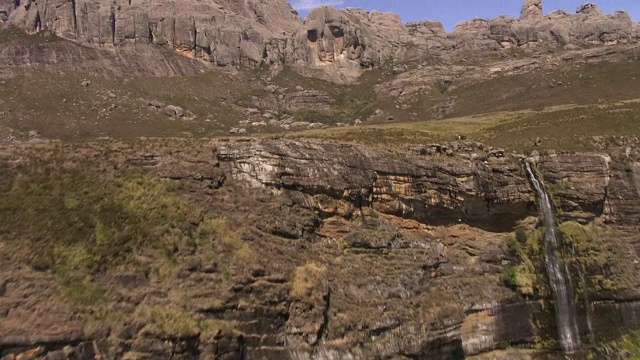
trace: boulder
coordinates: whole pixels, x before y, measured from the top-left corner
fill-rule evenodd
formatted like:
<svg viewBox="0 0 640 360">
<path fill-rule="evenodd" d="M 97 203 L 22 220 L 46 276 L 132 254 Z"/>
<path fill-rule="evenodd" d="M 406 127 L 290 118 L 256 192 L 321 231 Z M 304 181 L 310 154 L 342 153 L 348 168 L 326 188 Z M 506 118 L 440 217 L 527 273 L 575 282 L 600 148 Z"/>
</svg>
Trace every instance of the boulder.
<svg viewBox="0 0 640 360">
<path fill-rule="evenodd" d="M 178 106 L 171 105 L 167 105 L 164 110 L 166 115 L 168 116 L 175 117 L 182 117 L 186 114 L 185 113 L 184 109 Z"/>
<path fill-rule="evenodd" d="M 28 132 L 28 136 L 30 140 L 36 140 L 40 139 L 41 135 L 40 135 L 39 131 L 35 130 L 31 130 Z"/>
<path fill-rule="evenodd" d="M 149 102 L 148 100 L 148 105 L 155 108 L 159 109 L 165 107 L 165 104 L 157 100 L 150 100 Z"/>
</svg>

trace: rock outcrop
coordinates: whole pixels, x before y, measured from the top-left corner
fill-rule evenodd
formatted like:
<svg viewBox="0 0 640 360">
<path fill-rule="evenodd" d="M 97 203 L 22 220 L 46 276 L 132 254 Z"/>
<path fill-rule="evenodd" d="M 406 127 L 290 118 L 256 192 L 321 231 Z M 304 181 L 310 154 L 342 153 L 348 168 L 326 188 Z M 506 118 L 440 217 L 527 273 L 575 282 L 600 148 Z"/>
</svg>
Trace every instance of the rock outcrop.
<svg viewBox="0 0 640 360">
<path fill-rule="evenodd" d="M 327 93 L 320 90 L 314 90 L 277 88 L 277 89 L 267 87 L 263 96 L 254 96 L 251 101 L 251 105 L 257 108 L 275 111 L 322 111 L 329 110 L 336 100 Z M 272 93 L 270 90 L 274 90 Z"/>
<path fill-rule="evenodd" d="M 391 57 L 392 52 L 396 50 L 394 46 L 407 31 L 398 15 L 374 11 L 368 12 L 358 9 L 339 10 L 332 7 L 320 7 L 309 13 L 302 28 L 293 35 L 292 46 L 292 53 L 289 62 L 302 67 L 330 67 L 342 71 L 345 77 L 357 77 L 362 70 L 379 66 Z"/>
<path fill-rule="evenodd" d="M 490 229 L 512 228 L 516 222 L 531 215 L 532 194 L 517 158 L 504 157 L 494 151 L 477 160 L 428 155 L 411 157 L 356 146 L 315 142 L 282 141 L 278 142 L 242 142 L 223 144 L 219 157 L 224 170 L 234 178 L 248 181 L 254 185 L 328 196 L 334 199 L 351 201 L 358 206 L 369 206 L 381 212 L 435 225 L 465 222 L 475 226 Z M 606 157 L 585 155 L 577 156 L 562 155 L 542 158 L 540 165 L 551 184 L 555 184 L 567 219 L 581 219 L 589 221 L 603 214 L 610 171 Z"/>
<path fill-rule="evenodd" d="M 102 45 L 149 44 L 167 44 L 177 51 L 187 56 L 202 59 L 222 66 L 227 65 L 245 63 L 255 66 L 265 62 L 281 62 L 288 35 L 300 26 L 300 20 L 287 2 L 281 0 L 275 1 L 256 0 L 248 1 L 227 0 L 217 1 L 171 1 L 157 0 L 113 1 L 90 0 L 37 2 L 30 0 L 21 0 L 9 16 L 9 22 L 31 33 L 47 30 L 62 37 L 86 44 Z"/>
<path fill-rule="evenodd" d="M 9 18 L 10 13 L 12 12 L 15 7 L 15 1 L 11 0 L 3 0 L 1 1 L 0 2 L 0 24 L 3 22 L 7 21 Z"/>
<path fill-rule="evenodd" d="M 538 20 L 543 17 L 542 0 L 526 0 L 522 8 L 521 13 L 520 20 Z"/>
<path fill-rule="evenodd" d="M 580 7 L 574 15 L 561 11 L 555 11 L 546 16 L 542 16 L 539 0 L 525 4 L 520 20 L 509 18 L 504 16 L 489 20 L 478 19 L 459 24 L 452 34 L 462 41 L 461 46 L 477 50 L 538 45 L 553 47 L 595 45 L 607 45 L 621 43 L 629 43 L 639 36 L 633 29 L 633 23 L 626 12 L 618 12 L 605 16 L 596 5 L 591 4 Z"/>
<path fill-rule="evenodd" d="M 428 226 L 466 224 L 492 231 L 507 231 L 530 216 L 537 216 L 533 194 L 522 170 L 522 158 L 505 156 L 495 150 L 473 161 L 457 157 L 446 157 L 437 154 L 409 155 L 363 147 L 324 142 L 281 140 L 274 141 L 254 140 L 255 141 L 221 142 L 219 156 L 221 166 L 230 177 L 245 181 L 256 187 L 266 187 L 285 194 L 296 194 L 298 203 L 315 210 L 324 218 L 350 217 L 352 213 L 368 209 L 396 218 L 411 219 Z M 376 336 L 377 348 L 352 349 L 347 353 L 359 359 L 401 353 L 419 354 L 417 343 L 434 358 L 446 358 L 445 353 L 459 351 L 468 356 L 478 354 L 494 348 L 501 337 L 512 343 L 528 343 L 536 330 L 521 322 L 523 318 L 544 322 L 553 320 L 531 304 L 514 301 L 507 306 L 503 300 L 492 303 L 488 298 L 477 303 L 465 303 L 465 314 L 421 332 L 390 320 L 381 320 L 379 326 L 383 334 Z M 557 155 L 552 153 L 535 159 L 563 219 L 586 223 L 604 215 L 605 219 L 614 214 L 622 218 L 635 214 L 628 202 L 638 201 L 637 180 L 630 183 L 616 182 L 610 179 L 616 171 L 609 156 L 597 154 Z M 408 241 L 397 234 L 388 234 L 379 227 L 374 235 L 363 231 L 346 239 L 351 246 L 369 249 L 392 249 Z M 599 304 L 604 312 L 624 311 L 625 305 L 612 302 L 609 294 L 604 293 L 596 296 L 608 300 Z M 607 195 L 624 193 L 633 199 L 613 208 Z M 593 321 L 599 329 L 609 329 L 605 318 L 594 316 Z M 344 352 L 324 346 L 321 350 L 340 358 L 346 356 Z M 439 263 L 427 268 L 447 272 L 447 262 Z M 483 247 L 481 259 L 491 259 L 490 249 Z M 389 338 L 386 332 L 390 327 L 401 338 Z M 637 292 L 624 294 L 636 305 Z M 620 264 L 631 264 L 634 260 L 620 258 Z M 314 309 L 322 306 L 322 302 L 317 302 Z"/>
<path fill-rule="evenodd" d="M 639 38 L 638 27 L 624 11 L 606 15 L 594 4 L 587 4 L 578 8 L 574 15 L 560 10 L 543 15 L 541 0 L 526 0 L 519 20 L 503 16 L 492 19 L 475 19 L 458 24 L 452 33 L 446 33 L 438 21 L 426 21 L 403 24 L 398 15 L 351 8 L 342 11 L 331 7 L 320 7 L 310 12 L 303 24 L 287 2 L 283 0 L 272 1 L 260 0 L 242 1 L 232 0 L 204 1 L 146 0 L 106 2 L 102 0 L 53 1 L 41 2 L 23 0 L 0 2 L 0 18 L 30 33 L 46 31 L 83 44 L 104 45 L 152 44 L 167 45 L 181 54 L 221 66 L 237 65 L 288 64 L 297 66 L 302 73 L 346 83 L 357 78 L 364 70 L 390 62 L 410 61 L 429 55 L 442 55 L 455 50 L 494 51 L 506 48 L 526 46 L 563 47 L 568 46 L 607 45 L 633 42 Z"/>
<path fill-rule="evenodd" d="M 603 214 L 612 170 L 610 168 L 611 159 L 607 156 L 571 155 L 561 155 L 557 156 L 543 157 L 538 167 L 543 171 L 547 186 L 550 186 L 562 211 L 562 217 L 589 223 L 598 215 Z"/>
<path fill-rule="evenodd" d="M 313 195 L 351 202 L 357 206 L 370 207 L 381 212 L 433 225 L 450 224 L 461 222 L 487 229 L 503 229 L 513 227 L 516 222 L 536 213 L 531 207 L 534 197 L 521 167 L 521 158 L 504 154 L 498 150 L 482 152 L 473 161 L 466 156 L 454 156 L 442 145 L 421 149 L 420 154 L 413 156 L 346 144 L 290 140 L 286 141 L 230 142 L 222 144 L 219 155 L 222 167 L 233 178 L 247 181 L 255 186 L 298 191 Z M 535 158 L 563 219 L 587 223 L 602 215 L 622 224 L 633 224 L 640 214 L 631 203 L 640 200 L 640 166 L 633 156 L 623 164 L 614 161 L 606 154 L 551 154 Z"/>
<path fill-rule="evenodd" d="M 578 8 L 574 15 L 561 11 L 555 11 L 544 17 L 541 0 L 527 0 L 523 6 L 520 19 L 503 16 L 492 19 L 475 19 L 458 24 L 452 33 L 446 33 L 438 21 L 415 22 L 404 25 L 396 15 L 377 12 L 368 12 L 358 9 L 337 10 L 330 7 L 318 8 L 309 14 L 302 29 L 294 34 L 292 52 L 286 60 L 290 63 L 305 67 L 325 68 L 329 67 L 341 76 L 334 74 L 329 78 L 336 80 L 357 76 L 363 69 L 379 66 L 390 61 L 408 61 L 422 58 L 427 55 L 442 55 L 455 50 L 483 52 L 525 46 L 563 47 L 568 46 L 607 45 L 632 42 L 640 37 L 636 25 L 625 11 L 619 11 L 606 16 L 595 4 L 587 4 Z"/>
<path fill-rule="evenodd" d="M 3 32 L 4 40 L 0 49 L 0 77 L 6 76 L 11 77 L 13 73 L 18 72 L 27 64 L 33 67 L 39 66 L 50 71 L 74 71 L 120 77 L 139 76 L 160 76 L 164 77 L 181 76 L 193 76 L 211 70 L 211 66 L 198 60 L 175 55 L 163 48 L 141 44 L 134 44 L 115 48 L 111 51 L 102 51 L 102 49 L 85 46 L 78 46 L 71 42 L 58 39 L 47 41 L 23 41 L 22 36 L 12 36 L 16 34 Z"/>
</svg>

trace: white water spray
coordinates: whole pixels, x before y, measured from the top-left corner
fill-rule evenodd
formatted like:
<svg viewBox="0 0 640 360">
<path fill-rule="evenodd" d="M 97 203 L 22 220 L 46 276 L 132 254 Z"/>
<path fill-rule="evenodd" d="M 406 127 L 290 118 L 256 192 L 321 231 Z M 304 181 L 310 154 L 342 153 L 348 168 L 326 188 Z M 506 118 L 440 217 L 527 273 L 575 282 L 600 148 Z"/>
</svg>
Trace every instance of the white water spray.
<svg viewBox="0 0 640 360">
<path fill-rule="evenodd" d="M 560 239 L 556 225 L 553 207 L 547 190 L 530 163 L 525 161 L 524 166 L 528 177 L 535 190 L 543 217 L 543 222 L 546 229 L 544 238 L 545 248 L 545 265 L 554 297 L 558 331 L 562 348 L 565 353 L 569 354 L 577 352 L 582 347 L 578 329 L 575 305 L 573 299 L 573 288 L 570 273 L 568 267 L 559 256 L 560 248 Z"/>
</svg>

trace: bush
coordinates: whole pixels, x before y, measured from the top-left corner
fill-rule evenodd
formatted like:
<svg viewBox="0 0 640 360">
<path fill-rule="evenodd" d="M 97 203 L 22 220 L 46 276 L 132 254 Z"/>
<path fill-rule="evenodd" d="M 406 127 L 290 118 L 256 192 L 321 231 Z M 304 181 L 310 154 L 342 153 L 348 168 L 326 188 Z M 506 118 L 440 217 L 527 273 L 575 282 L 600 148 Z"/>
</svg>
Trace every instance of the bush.
<svg viewBox="0 0 640 360">
<path fill-rule="evenodd" d="M 167 306 L 165 307 L 156 307 L 146 310 L 145 314 L 148 322 L 142 330 L 143 333 L 165 339 L 183 338 L 189 338 L 199 335 L 200 329 L 197 323 L 188 313 L 181 309 L 174 307 Z"/>
<path fill-rule="evenodd" d="M 537 277 L 535 268 L 531 262 L 529 261 L 515 266 L 510 266 L 506 268 L 503 274 L 503 278 L 506 284 L 516 288 L 523 295 L 529 296 L 533 295 L 536 281 L 537 281 Z"/>
<path fill-rule="evenodd" d="M 578 261 L 582 266 L 587 268 L 592 267 L 597 267 L 601 268 L 608 264 L 612 255 L 598 235 L 594 237 L 594 233 L 598 230 L 594 228 L 589 228 L 572 221 L 568 221 L 559 225 L 559 229 L 563 237 L 564 245 L 575 250 L 577 257 L 573 261 Z"/>
<path fill-rule="evenodd" d="M 525 244 L 527 243 L 528 233 L 527 229 L 521 226 L 520 226 L 516 228 L 515 233 L 515 238 L 519 243 L 524 245 Z"/>
<path fill-rule="evenodd" d="M 511 286 L 516 287 L 517 287 L 517 266 L 508 266 L 505 270 L 503 274 L 503 277 L 506 283 Z"/>
<path fill-rule="evenodd" d="M 290 297 L 297 300 L 319 300 L 315 298 L 320 298 L 325 295 L 318 293 L 317 289 L 324 289 L 326 285 L 327 270 L 326 267 L 313 263 L 308 263 L 303 266 L 297 267 L 290 292 Z"/>
<path fill-rule="evenodd" d="M 532 256 L 536 256 L 540 253 L 542 238 L 543 240 L 545 229 L 543 228 L 537 229 L 533 231 L 528 231 L 524 228 L 518 227 L 515 232 L 516 235 L 507 237 L 506 242 L 508 252 L 513 255 L 518 257 L 519 260 L 524 261 L 528 259 Z"/>
<path fill-rule="evenodd" d="M 506 244 L 508 252 L 517 258 L 518 264 L 506 268 L 503 273 L 503 279 L 506 284 L 517 289 L 522 294 L 528 296 L 533 295 L 538 278 L 537 271 L 533 261 L 540 255 L 540 243 L 544 233 L 544 229 L 539 229 L 532 231 L 528 231 L 522 227 L 518 227 L 514 235 L 506 238 Z"/>
<path fill-rule="evenodd" d="M 623 337 L 622 342 L 621 340 L 620 346 L 624 351 L 630 360 L 640 360 L 640 332 L 634 332 Z"/>
</svg>

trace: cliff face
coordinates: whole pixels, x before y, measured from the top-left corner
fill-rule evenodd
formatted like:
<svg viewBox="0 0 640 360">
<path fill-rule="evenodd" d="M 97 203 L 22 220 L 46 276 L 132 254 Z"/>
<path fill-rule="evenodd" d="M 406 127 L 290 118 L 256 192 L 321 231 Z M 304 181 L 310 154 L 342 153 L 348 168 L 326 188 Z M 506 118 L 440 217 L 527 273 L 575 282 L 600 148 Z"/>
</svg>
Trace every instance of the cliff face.
<svg viewBox="0 0 640 360">
<path fill-rule="evenodd" d="M 520 19 L 501 17 L 488 20 L 476 19 L 458 24 L 452 33 L 446 33 L 439 22 L 431 21 L 403 24 L 398 15 L 357 9 L 338 10 L 330 7 L 318 8 L 311 12 L 303 24 L 286 1 L 185 1 L 149 0 L 105 2 L 100 0 L 54 1 L 39 2 L 23 0 L 0 3 L 0 13 L 5 21 L 30 33 L 46 31 L 83 44 L 103 45 L 154 44 L 167 45 L 182 54 L 221 66 L 243 64 L 253 66 L 264 64 L 294 64 L 308 72 L 317 69 L 316 73 L 336 81 L 350 81 L 359 76 L 363 70 L 392 61 L 399 62 L 413 60 L 426 56 L 441 55 L 460 50 L 482 52 L 515 47 L 568 47 L 630 43 L 638 38 L 638 28 L 625 11 L 605 15 L 593 4 L 582 5 L 574 15 L 559 10 L 543 16 L 541 0 L 526 0 Z"/>
<path fill-rule="evenodd" d="M 509 264 L 508 256 L 480 229 L 502 232 L 510 231 L 531 216 L 538 216 L 533 194 L 522 169 L 521 158 L 483 149 L 482 144 L 464 143 L 452 146 L 454 154 L 472 147 L 482 155 L 473 160 L 458 156 L 435 155 L 424 150 L 416 154 L 397 153 L 365 147 L 323 142 L 295 141 L 252 141 L 222 142 L 218 157 L 227 175 L 257 187 L 265 187 L 292 196 L 298 204 L 313 209 L 326 219 L 320 233 L 335 236 L 329 229 L 335 227 L 335 217 L 350 217 L 359 211 L 387 214 L 394 224 L 405 222 L 406 229 L 414 227 L 407 218 L 430 228 L 445 225 L 451 232 L 435 244 L 412 242 L 410 232 L 401 231 L 402 236 L 371 235 L 347 236 L 349 248 L 386 249 L 388 257 L 401 256 L 402 249 L 430 249 L 435 245 L 435 252 L 422 269 L 432 274 L 433 282 L 427 281 L 432 287 L 444 280 L 450 289 L 455 289 L 456 299 L 444 300 L 437 307 L 448 305 L 453 312 L 442 322 L 417 330 L 413 321 L 382 320 L 369 331 L 375 331 L 372 346 L 348 350 L 323 343 L 312 353 L 327 358 L 363 358 L 392 356 L 396 354 L 429 354 L 430 358 L 444 358 L 457 351 L 469 356 L 491 350 L 501 341 L 526 344 L 540 330 L 525 323 L 522 319 L 545 323 L 554 316 L 521 298 L 482 280 L 471 280 L 466 272 L 490 274 L 498 267 Z M 591 222 L 595 219 L 618 219 L 621 229 L 634 224 L 637 209 L 619 205 L 638 200 L 637 183 L 612 180 L 621 177 L 634 178 L 636 162 L 621 173 L 618 163 L 605 154 L 551 154 L 534 159 L 550 188 L 563 221 Z M 581 329 L 586 339 L 586 321 L 592 321 L 598 333 L 610 331 L 607 318 L 587 313 L 584 306 L 595 306 L 603 315 L 629 317 L 624 326 L 639 327 L 638 318 L 628 312 L 637 307 L 638 293 L 623 285 L 619 292 L 599 289 L 589 289 L 592 305 L 579 301 Z M 628 251 L 635 253 L 633 235 L 620 243 L 622 249 L 607 277 L 622 279 L 626 266 L 637 267 L 637 261 L 622 254 Z M 345 306 L 340 301 L 340 280 L 331 283 L 333 308 Z M 479 232 L 473 244 L 468 242 L 466 230 L 454 229 L 464 223 Z M 410 290 L 416 300 L 427 293 L 419 286 Z M 469 293 L 459 287 L 464 283 L 475 290 Z M 416 322 L 424 324 L 429 317 L 424 313 Z M 297 352 L 295 358 L 310 358 L 314 356 Z M 590 276 L 598 277 L 601 272 L 592 267 Z M 379 274 L 385 271 L 376 268 L 372 273 Z M 437 294 L 447 298 L 447 290 Z M 628 303 L 617 303 L 622 298 L 628 299 Z M 612 196 L 623 192 L 626 198 Z M 374 263 L 385 262 L 378 258 Z"/>
<path fill-rule="evenodd" d="M 458 160 L 428 156 L 407 156 L 340 144 L 304 143 L 291 141 L 266 143 L 241 142 L 222 148 L 220 155 L 224 170 L 235 178 L 249 181 L 253 184 L 328 196 L 337 199 L 351 199 L 363 206 L 370 206 L 385 213 L 434 224 L 453 224 L 463 221 L 489 228 L 513 228 L 513 221 L 522 219 L 529 214 L 527 207 L 531 194 L 517 162 L 504 158 L 502 153 L 487 155 L 484 161 Z M 475 146 L 471 143 L 462 146 Z"/>
<path fill-rule="evenodd" d="M 165 44 L 187 56 L 201 59 L 221 66 L 244 62 L 255 65 L 263 61 L 280 62 L 287 36 L 300 25 L 300 19 L 285 1 L 202 1 L 164 1 L 146 0 L 109 2 L 93 0 L 35 2 L 21 0 L 9 16 L 8 22 L 31 33 L 47 30 L 59 36 L 85 44 L 99 45 L 155 44 Z"/>
<path fill-rule="evenodd" d="M 509 230 L 514 228 L 516 223 L 537 212 L 531 206 L 533 195 L 521 167 L 520 159 L 496 150 L 489 151 L 484 145 L 473 142 L 460 142 L 446 148 L 452 152 L 477 151 L 474 161 L 466 157 L 435 156 L 422 149 L 423 155 L 408 155 L 349 145 L 318 142 L 281 141 L 277 142 L 239 142 L 223 145 L 219 156 L 224 170 L 234 178 L 247 181 L 254 185 L 301 192 L 340 200 L 351 201 L 387 214 L 415 220 L 425 224 L 438 225 L 463 222 L 487 229 Z M 634 163 L 623 170 L 607 155 L 553 154 L 537 158 L 538 167 L 553 190 L 563 219 L 587 223 L 604 214 L 625 224 L 632 224 L 638 212 L 625 205 L 638 197 Z M 611 193 L 627 195 L 610 197 Z"/>
<path fill-rule="evenodd" d="M 0 193 L 4 200 L 0 261 L 0 356 L 30 356 L 34 358 L 122 358 L 391 359 L 395 357 L 446 359 L 462 355 L 471 359 L 509 343 L 527 348 L 556 338 L 553 312 L 535 241 L 538 211 L 519 158 L 470 142 L 408 152 L 316 141 L 250 139 L 233 141 L 181 140 L 164 141 L 142 140 L 133 145 L 111 141 L 86 144 L 2 147 Z M 579 297 L 578 310 L 582 337 L 587 339 L 591 328 L 599 338 L 610 339 L 640 327 L 637 232 L 628 227 L 637 216 L 638 186 L 638 155 L 634 144 L 626 163 L 603 154 L 545 155 L 535 159 L 562 217 L 586 223 L 595 237 L 579 240 L 581 226 L 571 221 L 559 226 L 572 239 L 577 256 L 571 262 L 577 282 L 583 281 L 588 297 Z M 125 211 L 110 207 L 126 232 L 140 215 L 154 243 L 132 251 L 126 266 L 106 267 L 93 274 L 92 288 L 79 279 L 78 289 L 59 279 L 62 262 L 47 271 L 46 245 L 22 262 L 21 244 L 44 241 L 23 231 L 21 220 L 7 215 L 12 205 L 20 209 L 41 193 L 28 190 L 43 161 L 51 164 L 47 177 L 74 185 L 62 193 L 50 179 L 45 185 L 52 188 L 47 199 L 59 214 L 56 231 L 84 231 L 102 206 L 82 197 L 84 186 L 98 186 L 108 192 L 99 201 L 122 201 Z M 70 271 L 86 260 L 81 243 L 54 244 L 56 257 L 71 256 Z M 514 254 L 508 239 L 517 227 L 534 247 Z M 87 242 L 100 235 L 102 252 L 121 236 L 106 237 L 90 228 Z M 479 154 L 472 159 L 464 156 L 466 146 Z M 64 221 L 77 224 L 68 230 Z"/>
<path fill-rule="evenodd" d="M 520 17 L 464 21 L 449 35 L 438 21 L 403 24 L 395 14 L 326 7 L 313 10 L 303 24 L 285 0 L 115 0 L 0 0 L 0 22 L 41 36 L 27 36 L 13 29 L 0 39 L 0 141 L 4 126 L 21 126 L 26 142 L 12 136 L 0 144 L 0 359 L 161 359 L 474 359 L 497 358 L 490 352 L 508 345 L 527 352 L 505 358 L 535 360 L 534 349 L 557 350 L 553 304 L 542 264 L 539 218 L 535 197 L 521 166 L 524 157 L 466 139 L 500 141 L 495 135 L 520 138 L 514 148 L 538 149 L 530 156 L 549 190 L 567 247 L 564 256 L 574 278 L 581 336 L 608 341 L 640 328 L 640 238 L 640 144 L 637 138 L 591 136 L 617 133 L 634 134 L 635 102 L 607 103 L 638 95 L 628 72 L 638 57 L 633 46 L 605 47 L 639 40 L 638 27 L 622 12 L 606 16 L 594 5 L 581 6 L 575 14 L 556 12 L 544 15 L 541 0 L 526 0 Z M 598 87 L 587 105 L 541 120 L 517 113 L 513 123 L 488 121 L 499 113 L 435 127 L 352 127 L 364 143 L 391 143 L 395 150 L 325 141 L 257 138 L 212 140 L 198 137 L 227 133 L 263 132 L 324 124 L 306 122 L 305 112 L 325 111 L 334 125 L 343 114 L 354 126 L 371 121 L 403 121 L 392 109 L 411 111 L 410 120 L 423 116 L 420 97 L 410 105 L 400 98 L 371 100 L 370 93 L 434 95 L 444 116 L 466 98 L 449 93 L 456 85 L 497 79 L 497 84 L 468 90 L 485 96 L 468 100 L 476 111 L 483 101 L 511 102 L 510 91 L 555 97 L 560 86 L 574 100 L 576 88 L 614 83 L 615 87 Z M 368 69 L 393 62 L 358 85 L 335 92 L 336 86 L 288 72 L 215 76 L 130 82 L 128 77 L 197 75 L 218 66 L 294 65 L 301 73 L 349 83 Z M 619 70 L 631 90 L 618 92 L 608 69 L 581 74 L 569 80 L 552 74 L 539 83 L 548 65 L 606 59 L 609 54 L 632 64 Z M 558 144 L 572 148 L 574 140 L 599 152 L 561 153 L 542 149 Z M 501 85 L 531 69 L 539 69 L 514 88 Z M 105 136 L 98 141 L 46 141 L 57 136 L 79 138 Z M 413 143 L 459 140 L 398 150 L 404 140 Z M 561 141 L 539 127 L 557 129 L 572 134 Z M 348 139 L 354 133 L 338 131 L 327 138 Z M 586 133 L 575 133 L 573 126 L 598 126 Z M 34 124 L 45 124 L 51 133 L 41 135 Z M 99 79 L 103 74 L 115 76 L 114 82 Z M 475 61 L 493 54 L 498 60 Z M 148 113 L 158 122 L 144 122 Z M 109 137 L 140 137 L 121 141 Z M 26 71 L 31 82 L 20 81 Z"/>
</svg>

